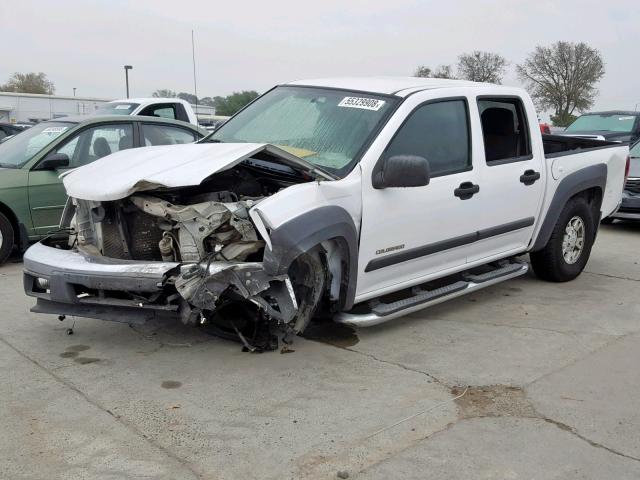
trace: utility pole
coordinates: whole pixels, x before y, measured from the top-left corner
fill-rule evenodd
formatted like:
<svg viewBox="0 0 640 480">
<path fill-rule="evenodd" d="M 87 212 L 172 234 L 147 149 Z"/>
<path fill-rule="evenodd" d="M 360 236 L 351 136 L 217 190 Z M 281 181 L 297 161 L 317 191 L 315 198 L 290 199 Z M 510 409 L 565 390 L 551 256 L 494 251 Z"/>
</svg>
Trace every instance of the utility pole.
<svg viewBox="0 0 640 480">
<path fill-rule="evenodd" d="M 194 32 L 193 29 L 191 33 L 192 47 L 192 51 L 193 71 L 194 91 L 194 95 L 196 99 L 195 102 L 195 111 L 196 117 L 197 119 L 198 111 L 198 101 L 197 90 L 196 73 L 195 50 L 194 36 Z"/>
<path fill-rule="evenodd" d="M 73 87 L 73 95 L 75 98 L 76 94 L 76 87 Z"/>
<path fill-rule="evenodd" d="M 132 69 L 133 67 L 130 65 L 124 65 L 125 74 L 126 90 L 126 98 L 129 98 L 129 82 L 128 71 Z"/>
</svg>

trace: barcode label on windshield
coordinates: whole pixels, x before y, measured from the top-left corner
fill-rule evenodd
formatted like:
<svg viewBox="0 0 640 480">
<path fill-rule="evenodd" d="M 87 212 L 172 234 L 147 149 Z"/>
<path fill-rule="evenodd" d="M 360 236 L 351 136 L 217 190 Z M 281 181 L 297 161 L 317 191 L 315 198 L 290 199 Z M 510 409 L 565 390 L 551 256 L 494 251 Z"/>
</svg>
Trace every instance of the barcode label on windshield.
<svg viewBox="0 0 640 480">
<path fill-rule="evenodd" d="M 337 106 L 341 107 L 352 108 L 356 108 L 377 111 L 385 104 L 385 101 L 376 99 L 357 97 L 344 97 Z"/>
</svg>

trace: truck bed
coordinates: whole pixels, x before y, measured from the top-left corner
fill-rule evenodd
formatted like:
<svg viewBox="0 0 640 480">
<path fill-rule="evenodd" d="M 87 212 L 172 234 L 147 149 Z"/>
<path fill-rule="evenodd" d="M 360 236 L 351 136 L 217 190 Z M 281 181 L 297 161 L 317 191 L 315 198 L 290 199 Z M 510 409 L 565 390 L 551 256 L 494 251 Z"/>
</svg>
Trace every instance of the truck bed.
<svg viewBox="0 0 640 480">
<path fill-rule="evenodd" d="M 607 141 L 576 137 L 543 134 L 542 137 L 545 156 L 548 158 L 571 154 L 600 148 L 604 148 L 612 146 L 621 146 L 620 142 Z"/>
</svg>

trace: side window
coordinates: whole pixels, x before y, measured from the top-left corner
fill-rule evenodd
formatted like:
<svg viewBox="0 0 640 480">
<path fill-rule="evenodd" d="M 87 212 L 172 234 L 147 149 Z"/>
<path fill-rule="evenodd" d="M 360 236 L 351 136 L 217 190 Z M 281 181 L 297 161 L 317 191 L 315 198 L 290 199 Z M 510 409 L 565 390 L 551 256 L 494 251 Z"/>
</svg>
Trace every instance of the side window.
<svg viewBox="0 0 640 480">
<path fill-rule="evenodd" d="M 72 138 L 61 147 L 57 149 L 57 153 L 66 153 L 70 159 L 70 167 L 73 168 L 88 164 L 98 159 L 121 150 L 127 149 L 133 147 L 133 129 L 132 124 L 128 124 L 107 125 L 103 125 L 83 130 L 80 134 Z"/>
<path fill-rule="evenodd" d="M 524 114 L 525 110 L 520 99 L 514 98 L 484 98 L 477 101 L 481 118 L 486 160 L 489 165 L 505 163 L 501 161 L 511 161 L 526 158 L 531 155 L 531 146 L 528 131 L 528 126 Z"/>
<path fill-rule="evenodd" d="M 143 131 L 144 145 L 146 146 L 165 145 L 182 144 L 191 143 L 199 139 L 199 136 L 194 132 L 178 127 L 167 125 L 142 124 Z"/>
<path fill-rule="evenodd" d="M 429 162 L 432 177 L 445 175 L 470 170 L 472 166 L 470 150 L 469 122 L 467 105 L 465 100 L 449 100 L 433 103 L 429 103 L 419 107 L 413 111 L 391 141 L 383 155 L 387 158 L 398 155 L 411 155 L 425 157 Z"/>
<path fill-rule="evenodd" d="M 158 105 L 152 105 L 147 107 L 141 111 L 139 115 L 146 116 L 158 117 L 163 118 L 176 119 L 176 113 L 174 104 L 160 104 Z"/>
</svg>

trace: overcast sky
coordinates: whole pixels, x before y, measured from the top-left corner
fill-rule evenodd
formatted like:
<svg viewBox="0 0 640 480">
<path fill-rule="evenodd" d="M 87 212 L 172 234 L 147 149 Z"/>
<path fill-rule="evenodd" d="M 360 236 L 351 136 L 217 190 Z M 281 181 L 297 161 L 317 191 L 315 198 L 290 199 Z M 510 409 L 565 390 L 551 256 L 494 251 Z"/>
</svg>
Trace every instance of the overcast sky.
<svg viewBox="0 0 640 480">
<path fill-rule="evenodd" d="M 4 82 L 12 72 L 44 71 L 55 84 L 57 94 L 70 95 L 76 86 L 78 95 L 111 98 L 124 97 L 124 64 L 134 65 L 130 78 L 132 96 L 148 96 L 157 88 L 192 92 L 191 30 L 195 30 L 198 96 L 224 95 L 243 89 L 265 90 L 272 85 L 294 79 L 346 75 L 411 75 L 417 66 L 455 63 L 458 54 L 476 49 L 498 52 L 512 62 L 504 84 L 519 85 L 513 69 L 538 44 L 549 44 L 558 40 L 583 41 L 600 50 L 606 62 L 606 75 L 599 87 L 601 93 L 595 107 L 632 109 L 640 100 L 640 0 L 548 0 L 511 1 L 323 0 L 220 1 L 210 0 L 55 0 L 0 0 L 0 21 L 3 46 L 0 58 L 0 82 Z"/>
</svg>

